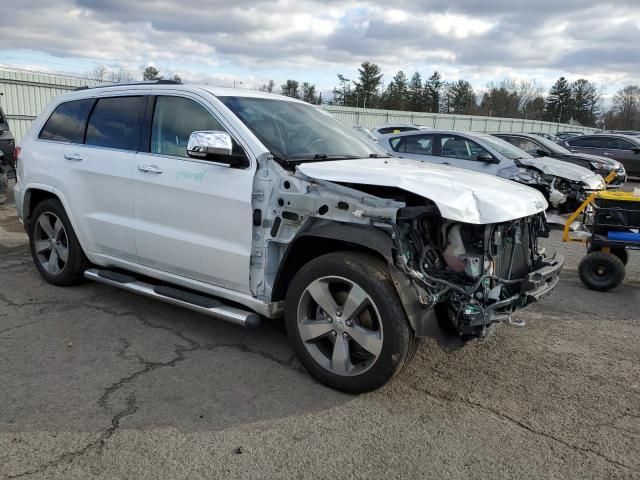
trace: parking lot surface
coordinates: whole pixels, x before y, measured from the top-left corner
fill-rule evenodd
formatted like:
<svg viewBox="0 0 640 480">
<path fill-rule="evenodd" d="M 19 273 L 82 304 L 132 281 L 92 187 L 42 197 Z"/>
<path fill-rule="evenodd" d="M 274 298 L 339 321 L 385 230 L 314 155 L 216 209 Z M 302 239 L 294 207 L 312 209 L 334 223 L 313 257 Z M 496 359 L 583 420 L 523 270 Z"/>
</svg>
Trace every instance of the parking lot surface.
<svg viewBox="0 0 640 480">
<path fill-rule="evenodd" d="M 0 206 L 0 478 L 82 479 L 103 478 L 169 479 L 256 478 L 484 478 L 640 478 L 640 252 L 632 252 L 625 283 L 609 293 L 589 292 L 578 279 L 576 267 L 585 250 L 579 244 L 563 245 L 557 230 L 546 243 L 547 250 L 564 252 L 568 260 L 558 289 L 541 303 L 517 315 L 528 323 L 525 328 L 500 326 L 493 337 L 449 353 L 430 341 L 423 341 L 412 364 L 394 382 L 374 393 L 350 397 L 317 384 L 302 368 L 289 348 L 281 321 L 265 322 L 258 329 L 245 329 L 91 282 L 74 288 L 58 288 L 45 283 L 33 267 L 23 233 L 11 205 Z"/>
</svg>

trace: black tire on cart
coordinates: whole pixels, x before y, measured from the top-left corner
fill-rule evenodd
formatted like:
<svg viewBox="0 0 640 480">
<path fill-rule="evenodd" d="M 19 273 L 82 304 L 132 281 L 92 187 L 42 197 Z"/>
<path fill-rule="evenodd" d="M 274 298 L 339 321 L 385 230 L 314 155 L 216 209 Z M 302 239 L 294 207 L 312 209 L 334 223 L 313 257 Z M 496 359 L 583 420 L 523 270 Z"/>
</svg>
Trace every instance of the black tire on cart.
<svg viewBox="0 0 640 480">
<path fill-rule="evenodd" d="M 623 248 L 610 248 L 610 253 L 614 255 L 620 259 L 626 267 L 628 263 L 629 256 L 627 250 Z M 592 252 L 601 251 L 601 249 L 590 249 L 589 252 Z"/>
<path fill-rule="evenodd" d="M 582 282 L 590 289 L 598 291 L 607 291 L 612 289 L 619 285 L 624 279 L 625 275 L 625 266 L 622 260 L 614 254 L 596 251 L 587 254 L 581 261 L 578 268 L 579 275 Z"/>
</svg>

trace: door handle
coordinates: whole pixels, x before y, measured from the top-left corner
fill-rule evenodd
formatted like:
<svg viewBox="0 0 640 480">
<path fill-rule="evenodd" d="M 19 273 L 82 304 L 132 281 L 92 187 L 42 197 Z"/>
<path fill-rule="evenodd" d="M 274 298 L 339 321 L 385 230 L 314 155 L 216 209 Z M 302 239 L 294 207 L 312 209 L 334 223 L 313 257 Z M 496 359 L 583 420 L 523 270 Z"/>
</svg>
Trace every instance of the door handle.
<svg viewBox="0 0 640 480">
<path fill-rule="evenodd" d="M 80 154 L 72 153 L 70 154 L 65 154 L 63 155 L 64 159 L 71 161 L 82 161 L 83 159 L 81 155 Z"/>
<path fill-rule="evenodd" d="M 138 170 L 142 172 L 147 173 L 161 174 L 164 171 L 155 165 L 139 165 Z"/>
<path fill-rule="evenodd" d="M 443 162 L 440 164 L 447 165 L 452 165 L 448 162 Z"/>
<path fill-rule="evenodd" d="M 612 154 L 608 152 L 603 152 L 604 155 L 609 156 Z"/>
</svg>

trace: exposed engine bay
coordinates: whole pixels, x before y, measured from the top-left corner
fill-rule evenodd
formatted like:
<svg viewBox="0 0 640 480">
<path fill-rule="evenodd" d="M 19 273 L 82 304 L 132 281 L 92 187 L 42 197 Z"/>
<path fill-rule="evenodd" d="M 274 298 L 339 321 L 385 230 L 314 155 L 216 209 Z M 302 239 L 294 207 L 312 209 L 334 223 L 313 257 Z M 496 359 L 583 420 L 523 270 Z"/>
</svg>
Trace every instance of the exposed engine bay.
<svg viewBox="0 0 640 480">
<path fill-rule="evenodd" d="M 436 307 L 441 320 L 449 320 L 460 336 L 467 337 L 484 337 L 492 323 L 512 322 L 511 315 L 515 309 L 525 306 L 531 299 L 522 293 L 528 274 L 544 265 L 544 249 L 538 246 L 538 238 L 548 236 L 549 231 L 543 213 L 501 224 L 478 225 L 447 221 L 441 218 L 434 207 L 405 207 L 398 212 L 397 240 L 398 250 L 401 254 L 398 263 L 427 294 L 420 302 L 427 307 Z"/>
</svg>

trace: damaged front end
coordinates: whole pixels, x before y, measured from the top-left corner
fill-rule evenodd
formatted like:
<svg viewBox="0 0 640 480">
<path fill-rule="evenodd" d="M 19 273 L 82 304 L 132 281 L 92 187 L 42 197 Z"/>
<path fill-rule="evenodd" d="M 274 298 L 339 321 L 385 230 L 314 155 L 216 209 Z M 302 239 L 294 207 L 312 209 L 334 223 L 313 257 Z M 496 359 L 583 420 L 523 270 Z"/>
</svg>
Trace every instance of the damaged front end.
<svg viewBox="0 0 640 480">
<path fill-rule="evenodd" d="M 408 207 L 399 210 L 396 229 L 397 266 L 411 277 L 413 286 L 423 307 L 435 309 L 439 321 L 447 323 L 463 338 L 484 337 L 493 323 L 504 322 L 520 324 L 511 318 L 514 311 L 536 301 L 555 287 L 565 259 L 559 255 L 549 258 L 544 255 L 544 249 L 538 246 L 538 238 L 549 233 L 543 213 L 499 224 L 475 225 L 444 220 L 430 207 Z"/>
<path fill-rule="evenodd" d="M 600 175 L 592 174 L 580 178 L 573 176 L 567 177 L 559 175 L 550 168 L 546 167 L 545 171 L 516 160 L 516 166 L 506 168 L 498 171 L 498 175 L 534 188 L 542 193 L 549 204 L 550 208 L 561 214 L 572 212 L 594 191 L 605 189 L 605 183 Z"/>
</svg>

